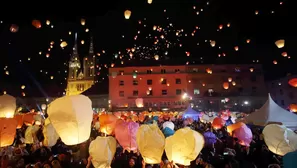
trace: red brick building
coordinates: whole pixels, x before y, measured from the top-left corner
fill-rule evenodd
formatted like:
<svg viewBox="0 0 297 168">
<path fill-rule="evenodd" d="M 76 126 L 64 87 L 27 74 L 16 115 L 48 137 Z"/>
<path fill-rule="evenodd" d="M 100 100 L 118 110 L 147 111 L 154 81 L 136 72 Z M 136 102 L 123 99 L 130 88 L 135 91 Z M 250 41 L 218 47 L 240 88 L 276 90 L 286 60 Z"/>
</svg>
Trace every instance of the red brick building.
<svg viewBox="0 0 297 168">
<path fill-rule="evenodd" d="M 111 106 L 113 110 L 133 110 L 138 109 L 134 101 L 138 98 L 142 98 L 144 102 L 144 109 L 151 108 L 161 110 L 165 108 L 170 109 L 182 109 L 186 108 L 189 102 L 195 108 L 199 110 L 212 110 L 216 111 L 227 108 L 239 111 L 250 111 L 261 106 L 266 101 L 267 94 L 261 65 L 184 65 L 182 66 L 162 66 L 140 67 L 109 68 L 109 97 Z"/>
</svg>

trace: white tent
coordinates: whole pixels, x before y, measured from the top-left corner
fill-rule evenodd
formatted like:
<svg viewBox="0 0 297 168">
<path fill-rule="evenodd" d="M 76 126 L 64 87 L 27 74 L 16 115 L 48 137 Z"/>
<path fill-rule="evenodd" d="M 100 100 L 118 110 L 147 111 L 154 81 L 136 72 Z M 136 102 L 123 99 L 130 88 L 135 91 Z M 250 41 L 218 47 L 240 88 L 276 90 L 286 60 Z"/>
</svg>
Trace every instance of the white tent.
<svg viewBox="0 0 297 168">
<path fill-rule="evenodd" d="M 244 118 L 245 122 L 247 123 L 251 123 L 255 125 L 265 126 L 266 125 L 272 123 L 281 123 L 286 126 L 289 127 L 297 127 L 297 115 L 294 114 L 282 108 L 275 103 L 272 99 L 269 93 L 268 95 L 268 99 L 264 105 L 257 111 L 252 113 L 248 116 Z"/>
<path fill-rule="evenodd" d="M 194 120 L 198 120 L 199 116 L 199 112 L 196 111 L 192 109 L 190 105 L 189 105 L 187 109 L 185 110 L 183 114 L 183 118 L 192 118 Z"/>
</svg>

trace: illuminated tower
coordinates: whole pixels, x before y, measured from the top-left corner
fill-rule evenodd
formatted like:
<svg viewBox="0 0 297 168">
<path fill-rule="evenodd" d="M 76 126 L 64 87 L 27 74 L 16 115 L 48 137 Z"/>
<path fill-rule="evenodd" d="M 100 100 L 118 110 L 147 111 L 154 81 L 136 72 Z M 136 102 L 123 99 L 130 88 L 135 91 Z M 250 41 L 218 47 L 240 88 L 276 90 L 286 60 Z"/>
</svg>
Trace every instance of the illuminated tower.
<svg viewBox="0 0 297 168">
<path fill-rule="evenodd" d="M 73 48 L 73 52 L 71 58 L 69 62 L 69 73 L 68 80 L 76 80 L 78 76 L 79 71 L 81 67 L 81 65 L 77 49 L 77 32 L 75 35 L 75 43 Z"/>
<path fill-rule="evenodd" d="M 85 55 L 83 65 L 84 71 L 84 75 L 85 79 L 87 79 L 94 80 L 95 76 L 95 58 L 93 44 L 93 39 L 91 36 L 90 40 L 89 53 L 86 57 Z"/>
</svg>

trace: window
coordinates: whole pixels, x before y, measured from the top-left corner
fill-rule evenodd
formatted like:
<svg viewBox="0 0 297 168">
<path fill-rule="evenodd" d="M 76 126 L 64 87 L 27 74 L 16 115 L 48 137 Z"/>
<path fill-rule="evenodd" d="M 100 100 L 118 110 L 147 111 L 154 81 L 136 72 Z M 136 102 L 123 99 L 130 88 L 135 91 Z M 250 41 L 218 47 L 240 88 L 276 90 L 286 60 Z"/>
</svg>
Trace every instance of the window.
<svg viewBox="0 0 297 168">
<path fill-rule="evenodd" d="M 124 81 L 119 81 L 119 85 L 122 86 L 124 85 Z"/>
<path fill-rule="evenodd" d="M 176 89 L 176 95 L 181 95 L 182 91 L 181 89 Z"/>
<path fill-rule="evenodd" d="M 138 81 L 137 80 L 133 80 L 133 85 L 138 85 Z"/>
<path fill-rule="evenodd" d="M 165 79 L 164 78 L 161 82 L 161 84 L 167 84 L 167 80 Z"/>
<path fill-rule="evenodd" d="M 167 95 L 167 90 L 162 90 L 162 95 Z"/>
<path fill-rule="evenodd" d="M 152 83 L 153 83 L 151 79 L 149 80 L 147 80 L 147 85 L 152 85 Z"/>
<path fill-rule="evenodd" d="M 124 75 L 124 71 L 119 71 L 120 76 L 121 75 Z"/>
<path fill-rule="evenodd" d="M 161 73 L 164 74 L 166 73 L 166 70 L 165 69 L 161 69 Z"/>
<path fill-rule="evenodd" d="M 84 85 L 82 84 L 77 84 L 76 88 L 77 86 L 77 91 L 83 91 L 84 89 Z"/>
<path fill-rule="evenodd" d="M 119 91 L 119 95 L 120 97 L 124 97 L 124 91 Z"/>
<path fill-rule="evenodd" d="M 280 89 L 280 95 L 283 95 L 283 91 L 284 90 Z"/>
<path fill-rule="evenodd" d="M 133 96 L 138 96 L 138 90 L 134 90 L 133 92 Z"/>
<path fill-rule="evenodd" d="M 199 95 L 200 94 L 200 90 L 198 89 L 194 89 L 194 95 Z"/>
<path fill-rule="evenodd" d="M 177 78 L 179 79 L 176 79 L 176 84 L 181 84 L 181 79 Z"/>
<path fill-rule="evenodd" d="M 152 70 L 147 70 L 147 74 L 152 74 Z"/>
<path fill-rule="evenodd" d="M 180 69 L 175 69 L 175 72 L 178 73 L 180 72 Z"/>
</svg>

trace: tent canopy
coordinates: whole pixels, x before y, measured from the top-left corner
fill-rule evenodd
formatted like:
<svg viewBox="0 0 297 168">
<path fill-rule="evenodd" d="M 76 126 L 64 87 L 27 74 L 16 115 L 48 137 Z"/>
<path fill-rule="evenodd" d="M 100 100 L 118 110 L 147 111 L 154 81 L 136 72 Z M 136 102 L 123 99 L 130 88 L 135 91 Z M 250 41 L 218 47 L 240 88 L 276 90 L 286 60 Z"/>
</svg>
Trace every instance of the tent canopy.
<svg viewBox="0 0 297 168">
<path fill-rule="evenodd" d="M 189 117 L 193 118 L 194 120 L 198 120 L 199 116 L 199 112 L 196 111 L 191 108 L 191 106 L 187 106 L 189 107 L 184 111 L 183 116 L 184 117 L 186 118 Z"/>
<path fill-rule="evenodd" d="M 245 122 L 247 123 L 251 123 L 255 125 L 264 126 L 271 123 L 281 123 L 286 126 L 289 127 L 297 127 L 297 115 L 294 114 L 282 108 L 275 103 L 272 99 L 269 93 L 268 95 L 268 99 L 264 105 L 257 111 L 252 113 L 248 116 L 244 118 Z"/>
</svg>

